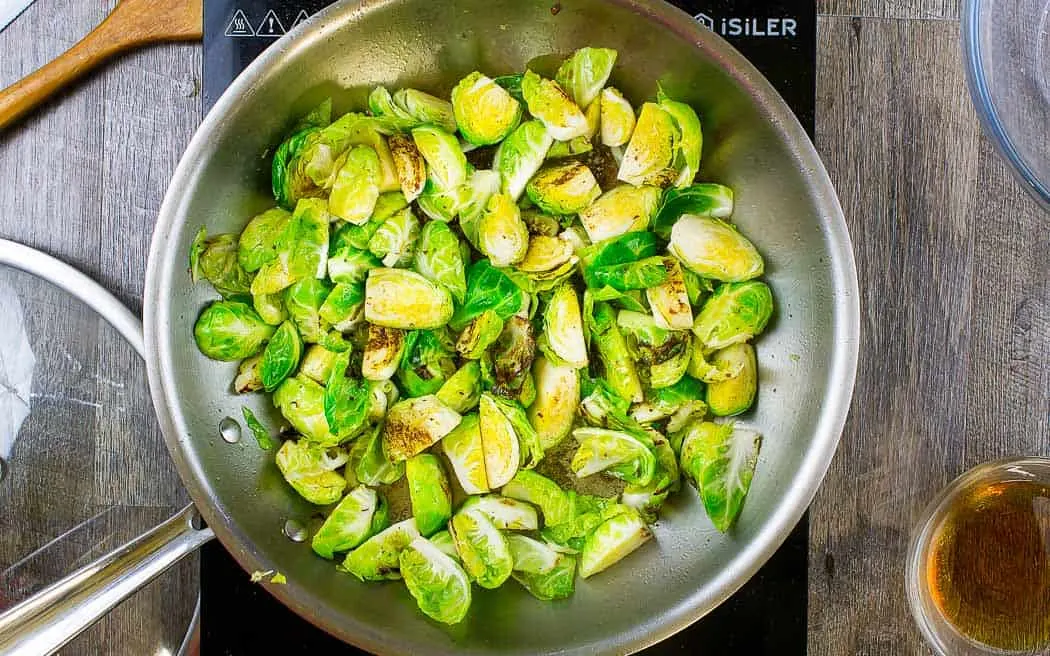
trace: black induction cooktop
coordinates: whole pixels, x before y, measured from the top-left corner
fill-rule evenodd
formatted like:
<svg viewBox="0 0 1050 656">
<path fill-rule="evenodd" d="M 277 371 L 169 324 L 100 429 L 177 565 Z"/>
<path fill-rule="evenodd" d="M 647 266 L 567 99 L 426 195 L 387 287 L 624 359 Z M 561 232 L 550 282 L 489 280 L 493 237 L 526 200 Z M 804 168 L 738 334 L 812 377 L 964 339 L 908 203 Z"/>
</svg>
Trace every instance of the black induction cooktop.
<svg viewBox="0 0 1050 656">
<path fill-rule="evenodd" d="M 768 563 L 732 598 L 689 628 L 641 653 L 651 656 L 678 654 L 781 656 L 806 653 L 808 536 L 808 518 L 804 518 Z M 317 653 L 358 655 L 366 652 L 342 644 L 292 613 L 254 583 L 217 542 L 203 548 L 201 558 L 201 655 L 235 656 L 274 653 Z M 814 129 L 816 13 L 814 0 L 674 0 L 675 4 L 730 41 L 773 83 L 811 135 Z M 203 97 L 206 111 L 244 67 L 289 29 L 329 4 L 327 0 L 205 0 Z"/>
</svg>

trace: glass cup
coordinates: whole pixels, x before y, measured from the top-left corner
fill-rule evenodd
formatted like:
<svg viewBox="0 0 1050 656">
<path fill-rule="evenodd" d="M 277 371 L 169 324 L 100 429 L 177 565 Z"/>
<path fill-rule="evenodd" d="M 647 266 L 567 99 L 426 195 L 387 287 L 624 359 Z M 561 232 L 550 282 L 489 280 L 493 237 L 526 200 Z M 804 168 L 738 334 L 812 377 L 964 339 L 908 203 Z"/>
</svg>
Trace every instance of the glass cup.
<svg viewBox="0 0 1050 656">
<path fill-rule="evenodd" d="M 1037 647 L 1013 651 L 988 645 L 966 636 L 949 621 L 935 600 L 930 578 L 930 559 L 942 535 L 942 530 L 959 503 L 975 497 L 983 488 L 1001 483 L 1032 483 L 1050 487 L 1050 458 L 1027 457 L 1000 460 L 979 465 L 955 479 L 926 507 L 911 539 L 906 570 L 906 592 L 912 614 L 928 644 L 941 656 L 970 656 L 1028 654 L 1050 654 L 1050 642 Z M 1043 527 L 1043 548 L 1050 559 L 1050 526 Z"/>
</svg>

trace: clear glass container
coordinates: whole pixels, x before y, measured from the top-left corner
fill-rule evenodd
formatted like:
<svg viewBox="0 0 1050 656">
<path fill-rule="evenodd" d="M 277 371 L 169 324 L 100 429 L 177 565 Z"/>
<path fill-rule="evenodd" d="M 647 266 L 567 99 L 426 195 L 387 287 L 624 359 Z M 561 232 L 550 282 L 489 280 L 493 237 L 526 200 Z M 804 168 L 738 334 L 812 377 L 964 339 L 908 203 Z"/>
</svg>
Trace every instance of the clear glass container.
<svg viewBox="0 0 1050 656">
<path fill-rule="evenodd" d="M 1050 208 L 1050 2 L 1046 0 L 966 0 L 963 5 L 962 28 L 963 49 L 970 92 L 980 120 L 1000 152 L 1010 164 L 1020 181 L 1045 207 Z"/>
<path fill-rule="evenodd" d="M 977 466 L 954 480 L 926 507 L 911 539 L 906 568 L 906 593 L 912 614 L 926 640 L 936 653 L 942 656 L 1033 655 L 1050 653 L 1050 644 L 1045 644 L 1033 649 L 1018 651 L 1010 651 L 992 647 L 965 636 L 948 621 L 935 601 L 930 582 L 929 567 L 931 555 L 949 516 L 958 503 L 968 495 L 991 484 L 1022 482 L 1050 486 L 1050 458 L 1027 457 L 994 461 Z M 1047 513 L 1042 543 L 1043 547 L 1050 556 L 1050 513 Z"/>
<path fill-rule="evenodd" d="M 0 613 L 56 580 L 143 533 L 182 508 L 189 501 L 169 457 L 153 413 L 144 364 L 135 347 L 101 315 L 64 289 L 16 268 L 0 265 Z M 164 573 L 58 652 L 73 654 L 172 656 L 184 652 L 188 629 L 194 622 L 199 587 L 197 557 L 188 558 Z"/>
</svg>

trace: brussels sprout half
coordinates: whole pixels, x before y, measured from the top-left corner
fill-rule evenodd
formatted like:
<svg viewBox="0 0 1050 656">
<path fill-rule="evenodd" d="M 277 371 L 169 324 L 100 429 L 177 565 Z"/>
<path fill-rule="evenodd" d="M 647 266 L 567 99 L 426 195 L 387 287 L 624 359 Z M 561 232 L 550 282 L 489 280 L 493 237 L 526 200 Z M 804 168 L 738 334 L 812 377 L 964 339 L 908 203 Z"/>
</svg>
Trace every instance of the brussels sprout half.
<svg viewBox="0 0 1050 656">
<path fill-rule="evenodd" d="M 496 589 L 509 578 L 513 568 L 513 561 L 505 537 L 487 515 L 477 510 L 466 509 L 456 513 L 449 524 L 449 530 L 466 571 L 482 588 Z"/>
<path fill-rule="evenodd" d="M 414 268 L 419 273 L 433 282 L 442 285 L 453 297 L 457 303 L 463 303 L 466 293 L 466 269 L 459 240 L 445 222 L 431 221 L 424 226 L 420 238 L 420 245 L 415 254 Z"/>
<path fill-rule="evenodd" d="M 495 144 L 504 139 L 519 123 L 522 113 L 521 104 L 504 89 L 489 78 L 479 72 L 473 72 L 462 80 L 453 88 L 451 96 L 454 113 L 460 132 L 468 142 L 480 146 Z"/>
<path fill-rule="evenodd" d="M 549 350 L 563 362 L 577 368 L 587 367 L 588 362 L 587 347 L 585 341 L 582 317 L 578 297 L 572 286 L 564 283 L 554 293 L 549 301 L 544 314 L 544 336 Z"/>
<path fill-rule="evenodd" d="M 757 393 L 758 371 L 754 347 L 746 343 L 737 343 L 715 353 L 713 357 L 713 366 L 723 370 L 730 369 L 739 370 L 738 374 L 723 381 L 711 383 L 707 386 L 706 401 L 713 415 L 726 417 L 738 415 L 748 410 L 753 404 Z"/>
<path fill-rule="evenodd" d="M 406 460 L 406 473 L 413 515 L 418 530 L 426 538 L 444 528 L 452 513 L 452 495 L 448 479 L 439 459 L 431 454 L 419 454 Z"/>
<path fill-rule="evenodd" d="M 392 525 L 368 539 L 348 554 L 342 564 L 342 568 L 363 581 L 397 580 L 401 578 L 399 557 L 402 551 L 416 539 L 421 537 L 413 518 Z"/>
<path fill-rule="evenodd" d="M 621 560 L 647 542 L 653 535 L 636 511 L 630 509 L 603 522 L 587 536 L 581 553 L 579 571 L 581 577 L 588 578 L 606 569 Z"/>
<path fill-rule="evenodd" d="M 364 486 L 358 486 L 349 492 L 332 511 L 312 538 L 311 545 L 313 551 L 322 557 L 331 560 L 336 552 L 344 552 L 355 548 L 367 539 L 372 533 L 374 516 L 379 505 L 379 495 L 373 490 Z"/>
<path fill-rule="evenodd" d="M 575 214 L 586 208 L 600 196 L 601 190 L 593 174 L 587 166 L 577 161 L 569 161 L 547 165 L 539 170 L 528 182 L 526 189 L 529 199 L 545 212 L 561 215 Z"/>
<path fill-rule="evenodd" d="M 368 242 L 368 249 L 372 254 L 381 259 L 382 264 L 386 267 L 403 267 L 408 265 L 412 260 L 420 234 L 420 222 L 410 208 L 405 208 L 385 220 L 377 229 Z"/>
<path fill-rule="evenodd" d="M 278 386 L 273 395 L 273 403 L 289 423 L 309 441 L 325 447 L 336 446 L 345 441 L 330 429 L 325 412 L 325 388 L 304 375 L 297 375 L 286 379 Z"/>
<path fill-rule="evenodd" d="M 275 333 L 275 328 L 265 323 L 253 309 L 245 303 L 233 301 L 217 301 L 210 304 L 201 314 L 194 326 L 194 336 L 199 349 L 206 356 L 215 360 L 232 361 L 247 358 L 259 352 L 263 345 Z"/>
<path fill-rule="evenodd" d="M 409 329 L 429 329 L 443 327 L 453 317 L 453 300 L 447 290 L 415 272 L 399 269 L 378 268 L 369 272 L 365 292 L 365 318 L 371 324 L 390 328 Z"/>
<path fill-rule="evenodd" d="M 516 201 L 520 198 L 527 184 L 543 163 L 549 150 L 554 142 L 554 138 L 541 121 L 534 120 L 522 122 L 500 145 L 494 157 L 493 169 L 499 173 L 502 184 L 502 191 Z"/>
<path fill-rule="evenodd" d="M 434 125 L 423 125 L 412 130 L 412 137 L 417 148 L 426 161 L 429 178 L 441 191 L 459 187 L 467 181 L 468 163 L 457 139 L 451 134 Z"/>
<path fill-rule="evenodd" d="M 580 398 L 580 378 L 577 368 L 569 364 L 559 365 L 540 355 L 535 361 L 532 372 L 536 390 L 536 398 L 527 411 L 529 420 L 536 431 L 540 445 L 545 450 L 551 449 L 562 441 L 571 430 Z"/>
<path fill-rule="evenodd" d="M 460 485 L 468 495 L 482 494 L 489 491 L 485 457 L 480 430 L 479 418 L 477 414 L 463 416 L 461 423 L 442 440 L 442 448 L 451 465 Z"/>
<path fill-rule="evenodd" d="M 711 350 L 723 349 L 733 344 L 745 342 L 760 334 L 765 328 L 773 313 L 773 297 L 770 289 L 765 283 L 754 281 L 721 285 L 707 300 L 697 316 L 693 326 L 693 331 L 704 348 Z"/>
<path fill-rule="evenodd" d="M 367 426 L 372 394 L 369 386 L 363 381 L 349 376 L 350 351 L 345 351 L 335 358 L 324 392 L 324 414 L 331 432 L 344 441 L 359 436 Z"/>
<path fill-rule="evenodd" d="M 490 197 L 484 213 L 479 220 L 477 228 L 477 245 L 479 250 L 489 258 L 494 267 L 505 267 L 522 261 L 526 255 L 529 245 L 529 234 L 526 226 L 521 218 L 519 209 L 510 196 L 498 192 Z"/>
<path fill-rule="evenodd" d="M 499 530 L 538 530 L 539 526 L 538 514 L 532 505 L 515 499 L 493 494 L 481 496 L 472 496 L 461 506 L 461 512 L 475 511 L 485 515 Z"/>
<path fill-rule="evenodd" d="M 481 371 L 480 365 L 475 361 L 468 361 L 446 380 L 436 394 L 439 399 L 446 405 L 462 415 L 477 407 L 482 392 Z"/>
<path fill-rule="evenodd" d="M 283 443 L 276 455 L 276 463 L 283 477 L 296 492 L 307 501 L 316 505 L 328 505 L 339 501 L 346 487 L 346 480 L 335 470 L 345 463 L 346 455 L 332 459 L 325 447 L 302 440 L 295 441 L 289 440 Z"/>
<path fill-rule="evenodd" d="M 502 488 L 501 494 L 506 497 L 523 501 L 533 504 L 539 507 L 542 513 L 545 524 L 549 526 L 559 525 L 571 521 L 575 513 L 570 496 L 553 481 L 533 471 L 527 470 L 521 470 Z"/>
<path fill-rule="evenodd" d="M 681 449 L 681 467 L 683 472 L 698 488 L 708 516 L 719 531 L 726 532 L 732 527 L 740 513 L 754 474 L 762 437 L 757 432 L 738 427 L 732 423 L 718 424 L 707 422 L 697 422 L 686 432 Z"/>
<path fill-rule="evenodd" d="M 530 114 L 543 123 L 550 135 L 558 141 L 568 141 L 575 137 L 587 135 L 589 127 L 585 116 L 581 109 L 557 82 L 543 78 L 530 70 L 525 73 L 522 79 L 522 92 Z"/>
<path fill-rule="evenodd" d="M 583 47 L 575 51 L 572 56 L 565 60 L 559 68 L 555 77 L 556 82 L 571 95 L 578 107 L 588 107 L 598 96 L 610 76 L 617 57 L 617 50 L 606 48 Z"/>
<path fill-rule="evenodd" d="M 328 211 L 335 217 L 356 225 L 367 223 L 373 212 L 380 193 L 379 188 L 381 174 L 379 158 L 374 148 L 364 145 L 359 145 L 351 148 L 342 158 L 342 165 L 336 174 L 328 204 Z"/>
<path fill-rule="evenodd" d="M 662 191 L 658 187 L 622 185 L 608 191 L 580 212 L 580 219 L 592 243 L 614 238 L 633 231 L 645 231 L 661 199 Z"/>
<path fill-rule="evenodd" d="M 643 104 L 622 161 L 617 178 L 633 185 L 651 185 L 661 187 L 668 186 L 677 179 L 678 173 L 673 167 L 675 155 L 677 151 L 680 135 L 674 119 L 665 109 L 654 103 Z"/>
<path fill-rule="evenodd" d="M 260 374 L 265 391 L 271 392 L 298 367 L 302 354 L 303 345 L 295 326 L 291 321 L 285 321 L 274 333 L 263 352 Z"/>
<path fill-rule="evenodd" d="M 616 148 L 628 143 L 634 131 L 636 119 L 634 109 L 618 90 L 612 87 L 603 88 L 600 98 L 600 135 L 602 143 L 606 146 Z"/>
<path fill-rule="evenodd" d="M 688 268 L 703 277 L 725 282 L 741 282 L 761 276 L 764 271 L 764 260 L 752 243 L 734 228 L 718 219 L 684 214 L 672 227 L 668 250 Z"/>
<path fill-rule="evenodd" d="M 425 160 L 412 139 L 402 135 L 392 135 L 389 140 L 390 151 L 396 167 L 402 194 L 408 203 L 415 201 L 423 191 L 427 177 Z"/>
<path fill-rule="evenodd" d="M 460 335 L 456 344 L 457 351 L 465 358 L 476 360 L 480 359 L 491 345 L 497 340 L 502 333 L 505 324 L 498 313 L 492 310 L 485 310 L 470 322 Z"/>
<path fill-rule="evenodd" d="M 451 432 L 461 422 L 461 416 L 446 406 L 434 394 L 400 401 L 389 408 L 383 431 L 383 447 L 386 455 L 393 463 L 403 461 L 423 451 Z"/>
<path fill-rule="evenodd" d="M 448 624 L 456 624 L 465 618 L 471 604 L 471 590 L 470 581 L 460 564 L 423 537 L 414 539 L 399 555 L 399 565 L 407 587 L 423 613 L 436 621 Z"/>
<path fill-rule="evenodd" d="M 645 486 L 651 481 L 656 469 L 655 456 L 646 444 L 628 432 L 597 428 L 586 427 L 573 430 L 573 435 L 580 445 L 571 463 L 571 468 L 578 478 L 582 478 L 603 472 L 634 485 Z"/>
</svg>

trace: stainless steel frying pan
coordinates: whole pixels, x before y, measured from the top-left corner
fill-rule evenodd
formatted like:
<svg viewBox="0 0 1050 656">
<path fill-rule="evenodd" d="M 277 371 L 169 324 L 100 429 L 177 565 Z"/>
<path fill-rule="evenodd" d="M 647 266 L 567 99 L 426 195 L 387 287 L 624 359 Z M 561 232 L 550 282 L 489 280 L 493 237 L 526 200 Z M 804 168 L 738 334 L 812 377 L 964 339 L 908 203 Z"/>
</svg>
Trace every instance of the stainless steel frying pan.
<svg viewBox="0 0 1050 656">
<path fill-rule="evenodd" d="M 289 584 L 267 588 L 292 610 L 344 640 L 379 653 L 628 653 L 655 642 L 699 619 L 738 589 L 776 550 L 809 504 L 832 458 L 848 408 L 856 370 L 859 314 L 855 267 L 841 210 L 822 164 L 800 125 L 767 81 L 729 45 L 678 10 L 655 0 L 384 0 L 340 3 L 311 19 L 270 48 L 239 77 L 202 123 L 172 180 L 154 234 L 147 277 L 144 319 L 149 380 L 159 420 L 180 475 L 209 527 L 246 570 L 279 570 Z M 245 399 L 229 393 L 235 367 L 202 358 L 193 342 L 191 326 L 210 294 L 205 285 L 191 285 L 186 264 L 191 238 L 202 224 L 212 232 L 236 232 L 249 217 L 270 205 L 267 156 L 297 115 L 330 94 L 340 107 L 360 106 L 373 85 L 414 86 L 442 94 L 469 71 L 513 72 L 541 54 L 567 53 L 583 45 L 614 47 L 622 53 L 613 80 L 635 103 L 653 95 L 657 83 L 699 110 L 706 130 L 703 177 L 731 185 L 737 192 L 736 220 L 767 257 L 769 281 L 779 302 L 777 319 L 760 344 L 761 402 L 747 420 L 766 435 L 754 482 L 738 526 L 728 537 L 715 532 L 690 488 L 677 497 L 655 530 L 657 540 L 617 567 L 579 584 L 574 598 L 558 604 L 540 603 L 515 586 L 477 593 L 470 615 L 461 625 L 446 629 L 422 618 L 403 585 L 361 584 L 281 534 L 287 518 L 306 520 L 316 511 L 284 485 L 270 456 L 246 441 L 230 446 L 219 437 L 218 423 L 225 416 L 238 416 Z M 160 532 L 183 550 L 208 536 L 194 530 L 186 514 Z M 0 652 L 25 620 L 0 620 Z M 164 563 L 171 552 L 154 536 L 151 559 Z M 262 397 L 249 401 L 256 413 L 274 416 Z M 67 590 L 49 596 L 52 617 Z M 108 572 L 127 572 L 122 561 L 112 561 Z"/>
</svg>

